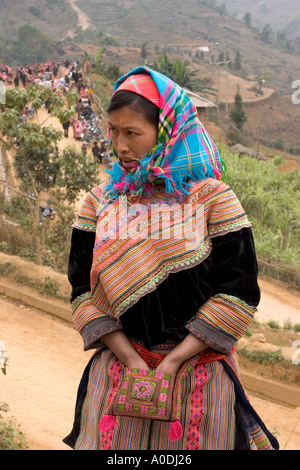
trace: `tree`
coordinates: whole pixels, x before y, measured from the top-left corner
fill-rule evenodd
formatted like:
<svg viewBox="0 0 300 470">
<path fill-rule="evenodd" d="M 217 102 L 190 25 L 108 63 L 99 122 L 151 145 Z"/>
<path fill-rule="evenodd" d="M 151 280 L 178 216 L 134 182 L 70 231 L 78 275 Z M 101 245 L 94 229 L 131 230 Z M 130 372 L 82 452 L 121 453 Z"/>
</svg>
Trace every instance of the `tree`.
<svg viewBox="0 0 300 470">
<path fill-rule="evenodd" d="M 273 34 L 273 32 L 270 26 L 271 25 L 266 24 L 263 28 L 263 29 L 260 35 L 260 39 L 264 42 L 266 43 L 270 43 L 271 41 L 271 37 Z"/>
<path fill-rule="evenodd" d="M 246 12 L 244 16 L 244 21 L 247 27 L 250 28 L 252 27 L 252 19 L 251 14 L 250 12 Z"/>
<path fill-rule="evenodd" d="M 237 49 L 235 57 L 233 64 L 233 67 L 235 71 L 241 70 L 242 66 L 241 68 L 241 61 L 242 59 L 241 54 Z"/>
<path fill-rule="evenodd" d="M 223 3 L 219 6 L 219 13 L 222 15 L 226 15 L 227 13 L 226 5 L 227 4 Z"/>
<path fill-rule="evenodd" d="M 140 54 L 143 60 L 146 60 L 148 54 L 147 49 L 147 42 L 143 43 L 141 47 L 141 51 Z"/>
<path fill-rule="evenodd" d="M 0 142 L 5 148 L 10 149 L 17 146 L 14 164 L 17 174 L 20 179 L 21 189 L 29 195 L 25 198 L 29 205 L 31 217 L 31 229 L 35 252 L 35 263 L 42 264 L 42 225 L 39 211 L 40 203 L 40 194 L 42 190 L 48 190 L 55 185 L 55 176 L 59 169 L 59 165 L 57 144 L 62 136 L 62 132 L 55 129 L 51 126 L 44 126 L 47 119 L 41 123 L 30 121 L 22 123 L 19 118 L 23 113 L 23 109 L 26 104 L 32 106 L 35 111 L 41 108 L 47 99 L 51 100 L 49 110 L 63 122 L 73 115 L 74 111 L 72 104 L 76 101 L 78 94 L 71 91 L 65 98 L 48 88 L 44 88 L 37 85 L 32 85 L 23 90 L 16 88 L 8 89 L 6 95 L 6 104 L 0 106 Z"/>
<path fill-rule="evenodd" d="M 181 87 L 189 89 L 191 91 L 200 91 L 204 93 L 208 92 L 213 93 L 217 91 L 214 88 L 203 85 L 204 77 L 200 78 L 196 78 L 196 72 L 190 69 L 190 62 L 187 60 L 183 62 L 179 59 L 176 59 L 172 62 L 168 57 L 165 51 L 152 66 L 153 69 L 172 79 L 174 82 L 178 83 Z"/>
<path fill-rule="evenodd" d="M 238 91 L 235 96 L 235 102 L 233 107 L 231 111 L 230 112 L 230 117 L 237 129 L 240 131 L 242 130 L 243 126 L 247 120 L 248 119 L 245 111 L 243 107 L 243 104 L 241 95 L 240 95 Z"/>
<path fill-rule="evenodd" d="M 80 151 L 74 146 L 68 146 L 58 155 L 58 161 L 60 170 L 56 174 L 56 185 L 52 188 L 51 195 L 52 202 L 55 208 L 56 216 L 52 224 L 52 230 L 46 231 L 46 242 L 51 251 L 48 257 L 52 266 L 58 270 L 63 270 L 67 264 L 69 252 L 69 246 L 65 241 L 70 239 L 71 233 L 71 225 L 75 215 L 75 205 L 82 191 L 87 192 L 98 183 L 98 163 L 94 159 L 90 159 L 87 155 Z"/>
<path fill-rule="evenodd" d="M 19 61 L 23 63 L 32 63 L 41 62 L 45 61 L 49 57 L 53 50 L 54 44 L 51 38 L 47 34 L 43 33 L 34 27 L 28 24 L 19 28 L 18 35 L 18 40 L 16 45 L 16 49 L 18 56 Z"/>
</svg>

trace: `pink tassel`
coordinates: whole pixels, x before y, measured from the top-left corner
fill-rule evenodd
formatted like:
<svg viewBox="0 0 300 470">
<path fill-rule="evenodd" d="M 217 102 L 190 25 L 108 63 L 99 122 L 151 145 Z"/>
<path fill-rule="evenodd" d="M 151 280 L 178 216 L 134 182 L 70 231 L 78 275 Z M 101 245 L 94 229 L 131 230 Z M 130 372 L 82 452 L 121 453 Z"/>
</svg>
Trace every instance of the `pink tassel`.
<svg viewBox="0 0 300 470">
<path fill-rule="evenodd" d="M 116 424 L 116 420 L 115 416 L 109 415 L 105 415 L 101 420 L 98 427 L 99 431 L 104 432 L 111 431 L 114 427 Z"/>
<path fill-rule="evenodd" d="M 219 170 L 215 168 L 213 168 L 214 176 L 215 174 L 216 179 L 220 179 L 221 174 Z"/>
<path fill-rule="evenodd" d="M 172 441 L 179 440 L 182 436 L 183 432 L 181 424 L 179 420 L 172 422 L 169 429 L 169 440 Z"/>
<path fill-rule="evenodd" d="M 115 184 L 116 189 L 122 191 L 125 187 L 126 183 L 124 182 L 120 182 Z"/>
</svg>

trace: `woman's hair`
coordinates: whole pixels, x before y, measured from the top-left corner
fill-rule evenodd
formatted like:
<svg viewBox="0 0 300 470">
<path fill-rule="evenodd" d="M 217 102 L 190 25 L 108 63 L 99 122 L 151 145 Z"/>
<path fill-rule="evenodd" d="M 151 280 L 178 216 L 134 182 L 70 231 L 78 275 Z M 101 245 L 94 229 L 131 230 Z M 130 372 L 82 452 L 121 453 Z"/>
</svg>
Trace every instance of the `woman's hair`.
<svg viewBox="0 0 300 470">
<path fill-rule="evenodd" d="M 159 123 L 159 108 L 147 99 L 140 95 L 136 93 L 130 91 L 124 90 L 120 90 L 114 94 L 107 110 L 108 113 L 119 109 L 123 107 L 130 107 L 133 111 L 138 112 L 143 114 L 145 118 L 157 128 Z"/>
</svg>

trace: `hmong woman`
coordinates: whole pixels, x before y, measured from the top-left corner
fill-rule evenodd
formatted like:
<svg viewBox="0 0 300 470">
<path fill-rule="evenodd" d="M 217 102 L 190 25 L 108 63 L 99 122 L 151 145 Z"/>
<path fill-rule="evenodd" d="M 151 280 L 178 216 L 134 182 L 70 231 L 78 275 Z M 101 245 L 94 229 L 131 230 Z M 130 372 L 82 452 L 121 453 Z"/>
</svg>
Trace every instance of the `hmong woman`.
<svg viewBox="0 0 300 470">
<path fill-rule="evenodd" d="M 257 276 L 257 264 L 250 223 L 235 194 L 223 181 L 223 165 L 216 147 L 198 119 L 195 108 L 184 91 L 170 79 L 148 68 L 140 67 L 119 78 L 109 108 L 109 133 L 116 160 L 108 181 L 90 190 L 73 226 L 68 278 L 72 286 L 72 309 L 75 326 L 82 335 L 85 350 L 96 349 L 85 370 L 79 387 L 73 430 L 63 441 L 74 449 L 141 450 L 190 450 L 277 449 L 279 445 L 251 406 L 240 381 L 234 345 L 250 325 L 260 298 Z"/>
</svg>

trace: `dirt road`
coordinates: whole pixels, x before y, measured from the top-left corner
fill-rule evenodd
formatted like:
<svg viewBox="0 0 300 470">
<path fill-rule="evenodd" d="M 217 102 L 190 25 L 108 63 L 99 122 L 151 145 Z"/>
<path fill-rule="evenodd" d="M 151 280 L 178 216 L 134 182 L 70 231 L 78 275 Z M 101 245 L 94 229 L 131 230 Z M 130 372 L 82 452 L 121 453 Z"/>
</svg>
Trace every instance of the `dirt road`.
<svg viewBox="0 0 300 470">
<path fill-rule="evenodd" d="M 78 384 L 85 366 L 92 352 L 83 352 L 81 338 L 74 330 L 71 324 L 3 296 L 0 299 L 0 341 L 4 341 L 7 351 L 8 360 L 7 375 L 0 374 L 0 401 L 8 403 L 12 414 L 21 425 L 31 450 L 69 450 L 62 441 L 63 437 L 68 434 L 72 426 L 74 407 Z M 293 450 L 299 450 L 300 434 L 300 409 L 292 409 L 255 397 L 251 397 L 252 403 L 267 425 L 272 431 L 277 433 L 282 449 Z M 288 304 L 285 311 L 288 315 Z"/>
</svg>

